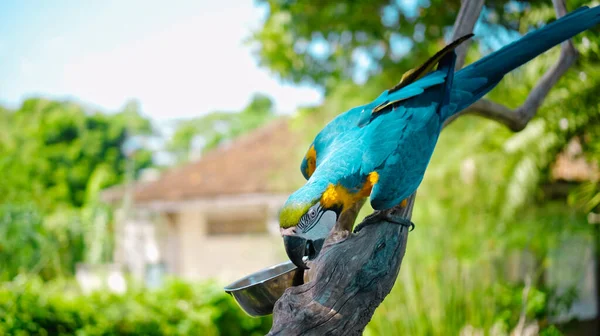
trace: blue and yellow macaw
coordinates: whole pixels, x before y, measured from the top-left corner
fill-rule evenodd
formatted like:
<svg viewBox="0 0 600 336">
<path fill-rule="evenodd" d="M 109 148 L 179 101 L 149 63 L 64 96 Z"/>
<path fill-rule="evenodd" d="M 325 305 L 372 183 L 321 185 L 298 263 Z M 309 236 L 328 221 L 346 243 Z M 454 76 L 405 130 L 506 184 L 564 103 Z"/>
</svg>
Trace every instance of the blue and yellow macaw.
<svg viewBox="0 0 600 336">
<path fill-rule="evenodd" d="M 304 256 L 314 260 L 340 215 L 368 196 L 374 210 L 388 209 L 400 204 L 416 191 L 422 180 L 444 123 L 450 117 L 468 107 L 494 88 L 506 74 L 560 43 L 600 23 L 600 5 L 593 8 L 583 7 L 533 32 L 468 66 L 455 73 L 456 47 L 473 35 L 471 34 L 456 40 L 417 68 L 408 72 L 397 86 L 384 92 L 371 103 L 351 109 L 335 118 L 320 131 L 309 148 L 301 165 L 301 170 L 307 181 L 305 185 L 290 195 L 280 212 L 280 227 L 288 257 L 298 268 L 306 268 Z"/>
</svg>

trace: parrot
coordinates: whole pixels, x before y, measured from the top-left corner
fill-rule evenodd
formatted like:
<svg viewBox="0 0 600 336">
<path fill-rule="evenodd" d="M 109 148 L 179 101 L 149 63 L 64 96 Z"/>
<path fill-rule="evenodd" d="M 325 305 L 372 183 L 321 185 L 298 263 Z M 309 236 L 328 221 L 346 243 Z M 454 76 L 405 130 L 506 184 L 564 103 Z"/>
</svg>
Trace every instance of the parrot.
<svg viewBox="0 0 600 336">
<path fill-rule="evenodd" d="M 417 189 L 421 183 L 445 121 L 477 101 L 495 87 L 505 75 L 555 46 L 600 23 L 600 5 L 592 8 L 585 6 L 571 12 L 539 29 L 530 32 L 513 42 L 456 72 L 456 47 L 474 35 L 469 34 L 455 40 L 418 67 L 407 72 L 396 86 L 383 92 L 372 102 L 348 110 L 332 119 L 316 136 L 308 148 L 299 168 L 307 182 L 288 197 L 279 212 L 279 226 L 287 257 L 300 269 L 309 269 L 304 260 L 315 260 L 342 213 L 368 198 L 373 210 L 386 210 L 398 205 L 405 206 L 407 200 Z M 410 223 L 396 223 L 408 226 Z"/>
</svg>

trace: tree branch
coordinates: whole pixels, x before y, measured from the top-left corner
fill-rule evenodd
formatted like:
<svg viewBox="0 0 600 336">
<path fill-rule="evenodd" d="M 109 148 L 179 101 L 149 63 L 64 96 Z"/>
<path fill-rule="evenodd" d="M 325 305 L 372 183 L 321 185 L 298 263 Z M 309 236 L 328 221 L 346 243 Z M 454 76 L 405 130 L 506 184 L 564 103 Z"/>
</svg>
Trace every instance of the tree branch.
<svg viewBox="0 0 600 336">
<path fill-rule="evenodd" d="M 360 335 L 372 316 L 375 310 L 391 290 L 397 277 L 405 252 L 409 228 L 379 220 L 379 213 L 367 217 L 363 223 L 369 220 L 377 222 L 363 228 L 357 233 L 351 235 L 341 242 L 332 241 L 325 245 L 318 258 L 309 265 L 312 273 L 308 273 L 312 281 L 300 286 L 288 288 L 275 305 L 273 327 L 268 335 Z M 388 211 L 400 218 L 411 218 L 415 197 L 411 197 L 406 207 Z"/>
<path fill-rule="evenodd" d="M 406 227 L 387 221 L 386 216 L 411 220 L 416 193 L 409 198 L 405 208 L 399 205 L 387 211 L 376 211 L 356 227 L 361 230 L 350 235 L 348 230 L 354 222 L 362 204 L 358 206 L 340 219 L 334 232 L 326 243 L 317 259 L 308 263 L 310 269 L 305 275 L 307 283 L 299 286 L 288 288 L 280 299 L 274 304 L 273 325 L 269 335 L 360 335 L 371 318 L 375 310 L 390 292 L 395 282 L 404 256 L 409 232 Z M 563 44 L 560 58 L 557 64 L 545 74 L 533 90 L 521 108 L 513 111 L 502 105 L 490 101 L 480 100 L 468 112 L 496 120 L 516 131 L 523 129 L 536 112 L 551 88 L 574 61 L 576 53 L 572 44 L 568 42 Z M 453 39 L 471 33 L 483 7 L 483 0 L 463 0 L 454 28 Z M 558 18 L 567 12 L 563 0 L 554 0 Z M 466 47 L 457 50 L 458 65 L 463 65 Z"/>
<path fill-rule="evenodd" d="M 469 0 L 463 0 L 453 28 L 452 40 L 455 40 L 462 36 L 472 33 L 482 10 L 484 4 L 484 0 L 477 0 L 473 1 Z M 473 40 L 469 39 L 463 43 L 456 49 L 457 57 L 455 68 L 457 70 L 461 69 L 464 64 L 467 50 Z"/>
<path fill-rule="evenodd" d="M 512 110 L 503 105 L 484 99 L 479 100 L 468 108 L 450 118 L 446 122 L 446 126 L 462 115 L 469 114 L 473 114 L 494 120 L 506 126 L 513 131 L 517 132 L 523 130 L 529 122 L 535 115 L 552 88 L 557 82 L 575 62 L 578 57 L 578 53 L 571 40 L 568 40 L 561 44 L 561 52 L 558 60 L 542 77 L 536 85 L 531 91 L 523 104 L 515 110 Z M 557 18 L 564 16 L 567 12 L 564 0 L 553 0 L 553 3 Z"/>
</svg>

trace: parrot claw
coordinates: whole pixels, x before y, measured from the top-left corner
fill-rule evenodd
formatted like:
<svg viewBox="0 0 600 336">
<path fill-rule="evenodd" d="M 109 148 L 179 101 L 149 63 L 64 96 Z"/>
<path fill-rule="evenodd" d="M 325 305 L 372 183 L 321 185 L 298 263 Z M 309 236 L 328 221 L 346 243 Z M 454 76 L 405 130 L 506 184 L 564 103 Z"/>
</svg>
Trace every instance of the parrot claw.
<svg viewBox="0 0 600 336">
<path fill-rule="evenodd" d="M 413 222 L 406 218 L 397 217 L 389 214 L 390 213 L 380 213 L 375 215 L 367 217 L 364 221 L 355 228 L 354 233 L 358 232 L 365 227 L 376 223 L 377 222 L 384 221 L 390 223 L 395 224 L 409 228 L 409 232 L 414 231 L 415 225 Z"/>
<path fill-rule="evenodd" d="M 387 215 L 386 217 L 385 215 L 385 221 L 395 224 L 407 227 L 409 227 L 409 232 L 413 231 L 415 227 L 415 224 L 411 221 L 409 219 L 403 218 L 397 218 L 399 219 L 394 218 L 391 216 Z"/>
</svg>

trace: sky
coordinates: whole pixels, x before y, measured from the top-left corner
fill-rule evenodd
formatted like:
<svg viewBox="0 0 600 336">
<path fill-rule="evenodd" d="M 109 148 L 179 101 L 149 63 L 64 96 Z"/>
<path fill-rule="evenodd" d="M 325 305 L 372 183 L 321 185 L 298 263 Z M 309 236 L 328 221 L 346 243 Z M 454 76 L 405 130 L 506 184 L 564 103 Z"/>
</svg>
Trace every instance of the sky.
<svg viewBox="0 0 600 336">
<path fill-rule="evenodd" d="M 55 0 L 1 0 L 0 5 L 0 104 L 13 108 L 19 106 L 23 99 L 35 96 L 76 100 L 107 112 L 118 111 L 129 99 L 138 99 L 143 113 L 156 121 L 197 116 L 215 110 L 237 111 L 242 109 L 256 92 L 263 92 L 272 97 L 279 113 L 291 113 L 299 106 L 316 104 L 322 101 L 322 92 L 310 86 L 297 86 L 283 84 L 258 65 L 248 46 L 242 42 L 253 28 L 258 28 L 267 8 L 256 7 L 253 0 L 180 0 L 172 2 L 154 0 L 100 1 Z"/>
</svg>

